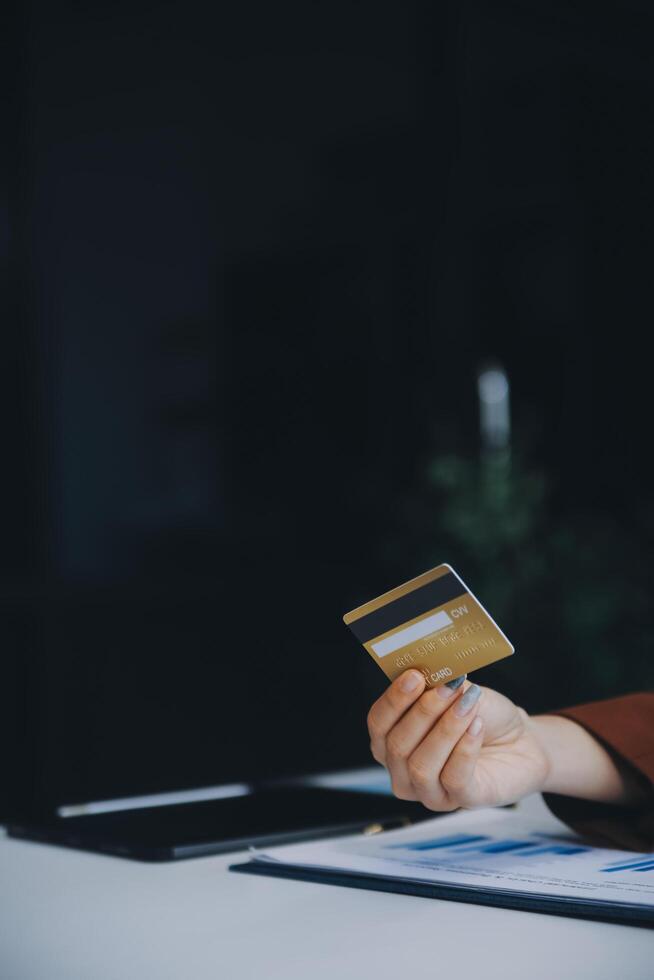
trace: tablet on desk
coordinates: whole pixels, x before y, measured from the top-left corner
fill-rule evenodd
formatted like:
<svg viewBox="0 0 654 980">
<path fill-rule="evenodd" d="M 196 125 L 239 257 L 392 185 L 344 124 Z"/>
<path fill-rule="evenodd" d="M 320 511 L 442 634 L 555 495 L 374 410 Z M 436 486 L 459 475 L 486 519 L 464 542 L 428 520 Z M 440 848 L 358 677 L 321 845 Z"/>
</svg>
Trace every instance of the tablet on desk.
<svg viewBox="0 0 654 980">
<path fill-rule="evenodd" d="M 7 827 L 10 836 L 148 861 L 164 861 L 239 850 L 248 847 L 308 840 L 361 832 L 372 825 L 395 826 L 424 819 L 431 815 L 420 804 L 403 802 L 386 794 L 299 785 L 274 787 L 227 798 L 113 811 L 10 822 Z"/>
</svg>

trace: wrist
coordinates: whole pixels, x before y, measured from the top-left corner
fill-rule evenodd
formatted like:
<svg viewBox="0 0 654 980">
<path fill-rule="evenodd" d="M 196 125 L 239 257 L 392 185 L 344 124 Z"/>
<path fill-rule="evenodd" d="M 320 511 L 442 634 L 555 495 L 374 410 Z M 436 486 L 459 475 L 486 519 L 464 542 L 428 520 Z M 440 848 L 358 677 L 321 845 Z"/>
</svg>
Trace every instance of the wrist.
<svg viewBox="0 0 654 980">
<path fill-rule="evenodd" d="M 573 743 L 575 734 L 567 725 L 574 725 L 566 719 L 555 716 L 544 715 L 531 717 L 529 721 L 534 737 L 538 740 L 546 760 L 544 770 L 541 792 L 568 795 L 568 775 L 565 761 L 566 755 L 574 751 Z"/>
<path fill-rule="evenodd" d="M 543 715 L 529 718 L 530 726 L 543 751 L 546 760 L 541 792 L 552 793 L 594 801 L 621 804 L 633 802 L 638 797 L 638 783 L 629 767 L 620 763 L 598 740 L 579 724 L 563 716 Z"/>
</svg>

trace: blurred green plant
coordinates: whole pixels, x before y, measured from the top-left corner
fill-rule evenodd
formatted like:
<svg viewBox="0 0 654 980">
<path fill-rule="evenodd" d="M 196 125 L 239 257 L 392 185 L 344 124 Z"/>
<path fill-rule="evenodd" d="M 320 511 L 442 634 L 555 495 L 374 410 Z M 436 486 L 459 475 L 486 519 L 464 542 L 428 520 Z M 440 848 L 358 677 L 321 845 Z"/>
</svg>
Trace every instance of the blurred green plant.
<svg viewBox="0 0 654 980">
<path fill-rule="evenodd" d="M 555 480 L 529 462 L 526 453 L 505 448 L 470 458 L 452 453 L 435 456 L 424 468 L 419 486 L 406 496 L 399 510 L 399 532 L 386 555 L 405 566 L 411 554 L 411 575 L 445 560 L 453 565 L 513 641 L 518 655 L 483 670 L 482 682 L 501 687 L 531 710 L 602 697 L 652 685 L 651 638 L 654 622 L 647 564 L 641 534 L 628 531 L 614 516 L 591 508 L 557 517 L 554 501 Z M 649 509 L 639 523 L 654 528 Z"/>
</svg>

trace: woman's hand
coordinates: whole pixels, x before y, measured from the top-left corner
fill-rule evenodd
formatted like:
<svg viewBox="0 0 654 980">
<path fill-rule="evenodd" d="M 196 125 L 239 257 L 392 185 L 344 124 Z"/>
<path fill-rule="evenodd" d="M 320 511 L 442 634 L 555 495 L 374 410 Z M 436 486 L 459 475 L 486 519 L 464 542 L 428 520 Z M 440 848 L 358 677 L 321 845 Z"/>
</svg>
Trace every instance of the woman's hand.
<svg viewBox="0 0 654 980">
<path fill-rule="evenodd" d="M 369 711 L 368 722 L 373 757 L 390 771 L 394 794 L 403 800 L 419 800 L 430 809 L 440 811 L 512 802 L 525 794 L 543 788 L 550 765 L 543 747 L 535 736 L 526 713 L 501 694 L 466 682 L 456 690 L 443 686 L 426 690 L 424 677 L 419 671 L 409 670 L 396 679 Z"/>
<path fill-rule="evenodd" d="M 409 670 L 396 679 L 370 709 L 368 723 L 373 757 L 390 771 L 394 795 L 404 800 L 418 800 L 431 810 L 440 811 L 512 803 L 531 792 L 546 791 L 606 802 L 622 803 L 634 801 L 640 791 L 631 774 L 615 761 L 602 745 L 578 724 L 566 718 L 554 716 L 529 717 L 526 712 L 495 691 L 465 682 L 455 690 L 445 686 L 425 690 L 425 679 L 418 670 Z"/>
</svg>

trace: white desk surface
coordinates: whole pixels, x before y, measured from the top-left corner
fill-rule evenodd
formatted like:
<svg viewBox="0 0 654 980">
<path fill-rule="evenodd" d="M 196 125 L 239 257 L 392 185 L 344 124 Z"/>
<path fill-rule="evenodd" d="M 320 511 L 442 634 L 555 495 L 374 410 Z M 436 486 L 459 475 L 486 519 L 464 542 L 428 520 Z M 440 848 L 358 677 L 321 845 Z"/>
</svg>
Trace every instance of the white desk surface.
<svg viewBox="0 0 654 980">
<path fill-rule="evenodd" d="M 0 977 L 4 980 L 256 980 L 350 980 L 415 980 L 430 978 L 529 980 L 635 980 L 653 977 L 654 936 L 646 929 L 300 882 L 231 874 L 226 867 L 245 855 L 216 856 L 165 864 L 147 864 L 16 840 L 0 836 Z M 530 811 L 546 811 L 540 799 L 526 801 Z"/>
</svg>

